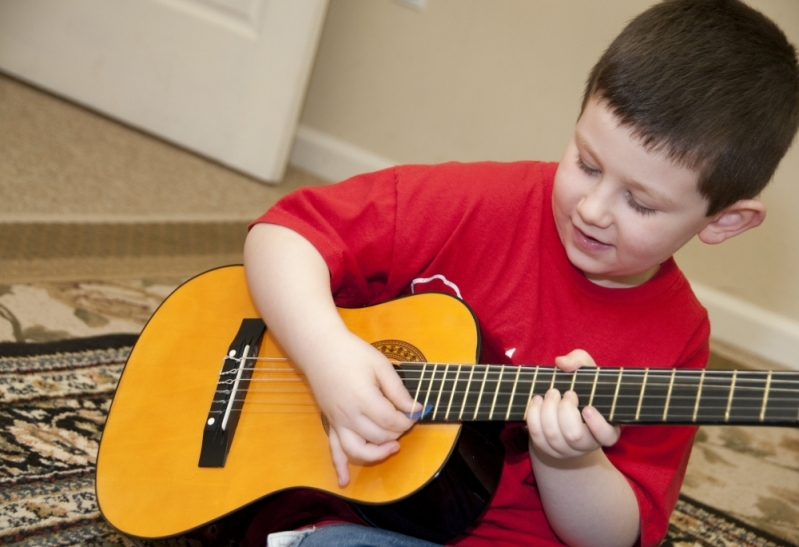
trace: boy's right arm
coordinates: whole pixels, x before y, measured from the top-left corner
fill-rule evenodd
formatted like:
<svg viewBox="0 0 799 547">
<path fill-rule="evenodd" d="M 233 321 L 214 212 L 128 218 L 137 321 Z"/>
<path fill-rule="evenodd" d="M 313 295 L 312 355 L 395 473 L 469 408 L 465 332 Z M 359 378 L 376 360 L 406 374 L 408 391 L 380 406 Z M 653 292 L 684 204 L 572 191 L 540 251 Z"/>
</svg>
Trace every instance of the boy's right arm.
<svg viewBox="0 0 799 547">
<path fill-rule="evenodd" d="M 339 316 L 331 294 L 329 271 L 321 255 L 308 240 L 288 228 L 270 224 L 256 224 L 250 231 L 245 244 L 244 255 L 245 271 L 250 292 L 259 312 L 275 337 L 292 360 L 305 374 L 318 403 L 330 425 L 329 439 L 332 457 L 340 486 L 345 486 L 349 481 L 347 461 L 374 462 L 384 459 L 399 450 L 398 438 L 413 425 L 414 421 L 405 416 L 405 412 L 412 412 L 415 404 L 388 360 L 377 350 L 350 332 Z"/>
</svg>

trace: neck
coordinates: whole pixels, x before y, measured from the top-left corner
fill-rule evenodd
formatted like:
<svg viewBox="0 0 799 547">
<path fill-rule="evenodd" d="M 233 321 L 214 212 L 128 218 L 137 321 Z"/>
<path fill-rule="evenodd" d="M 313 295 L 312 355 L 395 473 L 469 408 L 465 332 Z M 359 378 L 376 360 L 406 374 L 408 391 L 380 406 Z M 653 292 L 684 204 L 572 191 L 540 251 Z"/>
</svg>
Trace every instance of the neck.
<svg viewBox="0 0 799 547">
<path fill-rule="evenodd" d="M 610 422 L 620 424 L 771 425 L 799 425 L 799 372 L 614 368 L 584 368 L 572 373 L 563 372 L 553 367 L 414 363 L 400 363 L 398 371 L 411 395 L 424 406 L 422 421 L 524 421 L 529 400 L 536 394 L 544 395 L 551 388 L 576 391 L 581 407 L 593 406 Z"/>
<path fill-rule="evenodd" d="M 585 273 L 586 278 L 598 285 L 610 288 L 629 288 L 641 285 L 653 278 L 660 268 L 660 264 L 653 268 L 644 272 L 627 276 L 604 276 Z"/>
</svg>

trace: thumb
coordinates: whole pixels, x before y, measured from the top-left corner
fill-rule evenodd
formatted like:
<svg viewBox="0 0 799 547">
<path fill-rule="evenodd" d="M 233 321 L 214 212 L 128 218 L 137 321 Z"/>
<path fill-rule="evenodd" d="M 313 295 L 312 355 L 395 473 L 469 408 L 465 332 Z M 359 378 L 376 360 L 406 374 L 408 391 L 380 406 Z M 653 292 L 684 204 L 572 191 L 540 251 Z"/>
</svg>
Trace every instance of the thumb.
<svg viewBox="0 0 799 547">
<path fill-rule="evenodd" d="M 415 401 L 406 388 L 400 377 L 389 362 L 389 367 L 381 367 L 376 373 L 378 384 L 385 397 L 399 410 L 408 413 L 419 412 L 422 408 L 421 403 Z"/>
</svg>

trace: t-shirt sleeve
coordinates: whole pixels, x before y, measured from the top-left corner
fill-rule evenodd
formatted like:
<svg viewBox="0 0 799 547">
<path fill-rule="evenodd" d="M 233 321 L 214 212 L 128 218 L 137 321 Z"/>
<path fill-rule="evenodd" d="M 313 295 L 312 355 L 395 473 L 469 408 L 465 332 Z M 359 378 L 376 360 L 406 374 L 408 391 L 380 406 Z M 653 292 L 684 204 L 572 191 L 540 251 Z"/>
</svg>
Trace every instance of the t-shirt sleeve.
<svg viewBox="0 0 799 547">
<path fill-rule="evenodd" d="M 668 530 L 668 522 L 678 498 L 691 451 L 694 437 L 698 428 L 693 426 L 625 426 L 619 443 L 605 450 L 612 463 L 623 473 L 634 490 L 640 511 L 641 525 L 640 546 L 645 547 L 658 546 Z M 709 354 L 709 322 L 705 316 L 686 347 L 683 357 L 677 365 L 678 368 L 702 368 L 706 366 Z"/>
<path fill-rule="evenodd" d="M 357 176 L 340 183 L 327 186 L 300 189 L 284 197 L 255 222 L 273 223 L 292 229 L 310 241 L 322 256 L 330 270 L 332 291 L 339 305 L 365 305 L 378 300 L 384 291 L 393 250 L 396 210 L 396 169 L 393 168 Z M 358 259 L 368 255 L 368 261 Z"/>
<path fill-rule="evenodd" d="M 312 243 L 327 263 L 331 276 L 331 289 L 337 305 L 347 307 L 375 304 L 401 295 L 413 279 L 441 254 L 453 246 L 453 232 L 459 232 L 461 240 L 469 240 L 475 248 L 490 249 L 489 241 L 492 236 L 483 227 L 486 218 L 502 218 L 507 215 L 508 201 L 523 200 L 527 187 L 520 183 L 532 168 L 526 164 L 498 166 L 490 163 L 467 164 L 450 163 L 437 165 L 406 165 L 357 176 L 340 183 L 327 186 L 301 189 L 286 196 L 256 221 L 280 224 L 297 232 Z M 471 258 L 477 262 L 480 255 Z"/>
</svg>

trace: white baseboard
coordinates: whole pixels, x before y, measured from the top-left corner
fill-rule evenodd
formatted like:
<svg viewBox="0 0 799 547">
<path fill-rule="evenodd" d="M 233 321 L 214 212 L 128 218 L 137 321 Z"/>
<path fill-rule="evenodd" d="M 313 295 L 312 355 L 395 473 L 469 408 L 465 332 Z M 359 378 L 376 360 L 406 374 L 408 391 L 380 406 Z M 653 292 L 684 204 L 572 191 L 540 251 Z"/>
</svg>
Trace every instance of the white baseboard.
<svg viewBox="0 0 799 547">
<path fill-rule="evenodd" d="M 396 165 L 396 162 L 309 127 L 301 125 L 298 128 L 289 162 L 294 166 L 331 182 L 340 181 L 358 174 L 375 171 Z"/>
<path fill-rule="evenodd" d="M 724 343 L 759 357 L 794 370 L 799 370 L 799 322 L 759 307 L 699 283 L 692 282 L 691 285 L 700 302 L 708 309 L 711 325 L 711 337 Z"/>
<path fill-rule="evenodd" d="M 739 299 L 698 283 L 691 283 L 696 295 L 709 312 L 713 338 L 748 353 L 789 368 L 799 370 L 799 322 L 763 309 Z M 357 174 L 381 169 L 395 165 L 393 161 L 306 126 L 299 126 L 290 160 L 290 164 L 329 181 L 340 181 Z"/>
</svg>

